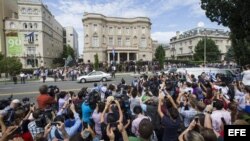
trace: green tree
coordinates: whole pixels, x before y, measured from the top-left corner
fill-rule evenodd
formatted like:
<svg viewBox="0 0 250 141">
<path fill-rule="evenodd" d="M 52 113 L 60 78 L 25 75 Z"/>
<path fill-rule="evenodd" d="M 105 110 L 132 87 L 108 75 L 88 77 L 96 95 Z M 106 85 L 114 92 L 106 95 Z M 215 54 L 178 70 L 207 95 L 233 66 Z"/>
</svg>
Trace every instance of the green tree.
<svg viewBox="0 0 250 141">
<path fill-rule="evenodd" d="M 208 39 L 204 40 L 205 39 L 199 41 L 195 48 L 194 60 L 196 61 L 200 61 L 204 60 L 204 41 L 206 42 L 206 61 L 209 62 L 216 62 L 220 60 L 220 54 L 221 54 L 218 48 L 218 47 L 212 39 Z"/>
<path fill-rule="evenodd" d="M 99 61 L 98 54 L 95 54 L 94 57 L 95 61 L 94 62 L 94 66 L 95 70 L 98 70 L 99 68 Z"/>
<path fill-rule="evenodd" d="M 0 62 L 4 57 L 4 55 L 0 53 Z"/>
<path fill-rule="evenodd" d="M 162 45 L 158 46 L 155 52 L 155 57 L 156 59 L 159 63 L 161 68 L 163 68 L 164 64 L 165 56 L 165 51 Z"/>
<path fill-rule="evenodd" d="M 63 59 L 67 59 L 69 55 L 71 56 L 74 61 L 75 59 L 75 53 L 73 49 L 68 45 L 67 47 L 66 44 L 63 48 L 63 51 L 60 57 L 58 58 L 53 59 L 54 68 L 55 67 L 64 66 L 65 60 Z"/>
<path fill-rule="evenodd" d="M 22 68 L 22 64 L 18 58 L 14 57 L 7 57 L 0 60 L 0 72 L 5 73 L 9 73 L 11 75 L 15 74 L 20 73 L 20 72 Z"/>
<path fill-rule="evenodd" d="M 233 49 L 235 48 L 231 47 L 230 47 L 226 53 L 225 55 L 225 59 L 227 62 L 235 60 L 234 59 L 235 54 Z"/>
<path fill-rule="evenodd" d="M 206 11 L 206 16 L 213 22 L 217 22 L 217 23 L 227 27 L 231 30 L 231 34 L 230 37 L 232 42 L 232 46 L 235 54 L 235 59 L 237 63 L 242 65 L 247 64 L 250 62 L 250 24 L 249 20 L 250 18 L 250 2 L 247 0 L 201 0 L 201 8 Z"/>
</svg>

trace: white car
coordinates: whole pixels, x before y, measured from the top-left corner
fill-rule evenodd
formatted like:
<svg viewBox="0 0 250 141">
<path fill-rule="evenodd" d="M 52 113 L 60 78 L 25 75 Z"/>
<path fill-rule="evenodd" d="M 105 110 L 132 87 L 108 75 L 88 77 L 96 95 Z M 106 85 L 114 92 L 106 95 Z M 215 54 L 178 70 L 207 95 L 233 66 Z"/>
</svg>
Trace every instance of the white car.
<svg viewBox="0 0 250 141">
<path fill-rule="evenodd" d="M 77 82 L 83 83 L 91 81 L 102 81 L 104 82 L 108 80 L 111 80 L 111 74 L 106 73 L 101 71 L 93 71 L 86 75 L 80 76 L 77 78 Z"/>
<path fill-rule="evenodd" d="M 170 69 L 166 69 L 161 71 L 156 72 L 157 75 L 162 75 L 163 71 L 164 73 L 165 74 L 173 73 L 177 71 L 177 68 L 168 68 Z"/>
</svg>

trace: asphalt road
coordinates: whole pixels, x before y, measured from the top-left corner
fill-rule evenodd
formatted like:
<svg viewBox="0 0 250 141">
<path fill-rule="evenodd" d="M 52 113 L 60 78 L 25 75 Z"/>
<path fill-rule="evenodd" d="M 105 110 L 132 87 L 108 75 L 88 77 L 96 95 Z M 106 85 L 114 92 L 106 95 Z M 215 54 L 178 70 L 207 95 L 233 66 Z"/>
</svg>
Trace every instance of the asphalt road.
<svg viewBox="0 0 250 141">
<path fill-rule="evenodd" d="M 17 84 L 10 83 L 4 84 L 6 83 L 0 83 L 0 99 L 4 99 L 8 98 L 11 94 L 13 94 L 13 98 L 21 99 L 25 97 L 31 98 L 30 99 L 31 102 L 35 102 L 36 97 L 40 94 L 39 93 L 38 90 L 41 85 L 45 84 L 49 86 L 50 85 L 56 85 L 58 86 L 60 90 L 78 92 L 82 87 L 86 87 L 91 88 L 93 87 L 94 82 L 84 83 L 78 83 L 75 81 L 62 81 L 54 82 L 52 81 L 44 83 L 38 81 L 34 82 L 26 82 L 26 84 Z M 128 74 L 123 74 L 125 75 L 116 76 L 116 78 L 111 81 L 109 81 L 105 82 L 109 85 L 110 84 L 118 84 L 120 83 L 122 78 L 127 82 L 125 83 L 131 84 L 131 82 L 134 78 L 136 76 Z M 98 84 L 101 82 L 97 82 Z"/>
</svg>

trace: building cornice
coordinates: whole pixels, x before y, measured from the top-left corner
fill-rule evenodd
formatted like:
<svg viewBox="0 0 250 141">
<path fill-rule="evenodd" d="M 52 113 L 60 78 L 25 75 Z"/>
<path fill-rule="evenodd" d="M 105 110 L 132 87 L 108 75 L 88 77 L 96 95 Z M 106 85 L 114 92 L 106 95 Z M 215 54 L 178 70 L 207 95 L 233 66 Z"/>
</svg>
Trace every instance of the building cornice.
<svg viewBox="0 0 250 141">
<path fill-rule="evenodd" d="M 101 14 L 95 13 L 85 13 L 83 17 L 82 22 L 86 22 L 84 21 L 94 19 L 102 20 L 106 22 L 122 23 L 134 23 L 138 22 L 149 23 L 151 25 L 150 19 L 147 17 L 138 17 L 130 18 L 114 17 L 108 17 Z"/>
<path fill-rule="evenodd" d="M 185 41 L 190 39 L 199 38 L 205 38 L 203 37 L 210 38 L 215 38 L 228 39 L 231 37 L 227 36 L 223 36 L 209 35 L 205 36 L 207 35 L 194 35 L 196 36 L 192 36 L 185 38 L 183 38 L 172 41 L 170 41 L 170 44 L 179 43 L 177 42 Z"/>
</svg>

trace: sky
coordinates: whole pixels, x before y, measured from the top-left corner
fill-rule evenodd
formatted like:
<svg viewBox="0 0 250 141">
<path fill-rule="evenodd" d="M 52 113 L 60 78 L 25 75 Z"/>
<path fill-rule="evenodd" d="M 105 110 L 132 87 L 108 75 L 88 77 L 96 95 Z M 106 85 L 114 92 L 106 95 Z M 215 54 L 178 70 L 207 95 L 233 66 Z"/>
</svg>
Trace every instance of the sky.
<svg viewBox="0 0 250 141">
<path fill-rule="evenodd" d="M 160 43 L 168 44 L 171 37 L 175 36 L 177 30 L 178 31 L 183 32 L 197 27 L 198 25 L 203 26 L 207 28 L 216 28 L 228 30 L 226 27 L 220 26 L 216 23 L 212 23 L 206 16 L 204 11 L 200 8 L 200 0 L 43 0 L 43 3 L 47 5 L 49 9 L 62 26 L 73 26 L 78 33 L 79 49 L 79 54 L 82 54 L 84 46 L 83 41 L 83 35 L 84 31 L 82 22 L 83 14 L 84 12 L 95 13 L 99 13 L 107 16 L 124 17 L 128 18 L 142 16 L 149 17 L 152 23 L 151 28 L 151 38 L 158 41 Z"/>
</svg>

